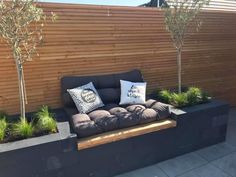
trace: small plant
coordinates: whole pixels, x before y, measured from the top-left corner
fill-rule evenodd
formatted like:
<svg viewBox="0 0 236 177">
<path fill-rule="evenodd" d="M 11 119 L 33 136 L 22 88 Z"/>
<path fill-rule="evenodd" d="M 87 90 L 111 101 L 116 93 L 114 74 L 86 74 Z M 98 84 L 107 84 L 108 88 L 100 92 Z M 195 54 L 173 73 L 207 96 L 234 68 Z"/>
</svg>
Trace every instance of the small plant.
<svg viewBox="0 0 236 177">
<path fill-rule="evenodd" d="M 8 124 L 5 117 L 0 117 L 0 141 L 4 141 L 3 140 L 6 134 L 6 130 L 8 126 Z"/>
<path fill-rule="evenodd" d="M 174 105 L 176 107 L 183 107 L 187 105 L 188 105 L 188 101 L 186 93 L 182 93 L 176 94 L 178 93 L 172 93 L 172 96 L 171 101 L 172 105 Z"/>
<path fill-rule="evenodd" d="M 190 87 L 186 93 L 189 105 L 194 105 L 200 102 L 202 97 L 202 93 L 201 89 L 194 87 Z"/>
<path fill-rule="evenodd" d="M 21 118 L 20 121 L 14 124 L 13 125 L 13 133 L 15 136 L 19 136 L 24 138 L 28 138 L 33 136 L 34 128 L 31 122 L 30 124 L 25 118 Z"/>
<path fill-rule="evenodd" d="M 55 119 L 54 118 L 54 114 L 51 113 L 49 108 L 47 107 L 49 106 L 42 106 L 39 111 L 35 114 L 35 117 L 29 120 L 24 117 L 20 117 L 20 118 L 21 119 L 16 122 L 12 119 L 7 119 L 8 117 L 6 113 L 2 111 L 0 111 L 0 143 L 2 143 L 25 139 L 32 137 L 44 135 L 50 133 L 56 133 L 57 131 L 57 124 Z"/>
<path fill-rule="evenodd" d="M 180 107 L 191 106 L 198 104 L 204 103 L 208 102 L 211 98 L 204 92 L 200 89 L 196 87 L 189 87 L 186 92 L 179 93 L 173 92 L 167 90 L 163 90 L 158 93 L 158 97 L 162 102 L 173 105 L 174 106 L 180 108 Z"/>
<path fill-rule="evenodd" d="M 158 97 L 162 99 L 160 100 L 166 103 L 170 103 L 172 96 L 171 92 L 167 90 L 163 90 L 159 92 Z"/>
<path fill-rule="evenodd" d="M 53 115 L 49 110 L 48 106 L 42 106 L 42 108 L 36 113 L 37 119 L 37 127 L 40 131 L 41 130 L 53 133 L 57 132 L 57 125 L 55 119 L 54 120 Z"/>
</svg>

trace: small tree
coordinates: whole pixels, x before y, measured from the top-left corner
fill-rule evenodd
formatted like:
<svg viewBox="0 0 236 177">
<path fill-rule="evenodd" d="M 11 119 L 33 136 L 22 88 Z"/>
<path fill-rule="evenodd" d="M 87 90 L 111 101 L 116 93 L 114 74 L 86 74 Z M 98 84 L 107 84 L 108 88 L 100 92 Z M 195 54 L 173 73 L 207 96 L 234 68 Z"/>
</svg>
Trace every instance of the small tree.
<svg viewBox="0 0 236 177">
<path fill-rule="evenodd" d="M 165 20 L 167 31 L 169 31 L 171 35 L 172 40 L 177 51 L 177 55 L 178 75 L 178 92 L 181 93 L 182 83 L 182 74 L 181 57 L 182 49 L 186 35 L 192 33 L 190 32 L 196 31 L 200 28 L 201 24 L 200 18 L 197 17 L 203 6 L 209 4 L 209 0 L 167 0 L 167 5 L 163 6 L 164 12 Z"/>
<path fill-rule="evenodd" d="M 36 6 L 36 0 L 2 0 L 0 4 L 0 36 L 8 43 L 11 48 L 13 57 L 17 69 L 19 92 L 21 117 L 25 119 L 25 104 L 27 103 L 25 86 L 23 66 L 25 62 L 32 60 L 32 56 L 36 53 L 36 48 L 38 44 L 42 41 L 42 33 L 43 23 L 46 17 L 42 9 Z"/>
</svg>

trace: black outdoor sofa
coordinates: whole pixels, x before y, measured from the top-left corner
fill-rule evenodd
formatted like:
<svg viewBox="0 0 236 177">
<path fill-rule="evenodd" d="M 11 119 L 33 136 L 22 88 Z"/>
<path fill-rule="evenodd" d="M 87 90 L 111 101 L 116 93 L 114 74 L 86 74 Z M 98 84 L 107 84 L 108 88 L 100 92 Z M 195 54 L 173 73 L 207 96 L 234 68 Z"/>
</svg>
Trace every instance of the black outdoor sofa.
<svg viewBox="0 0 236 177">
<path fill-rule="evenodd" d="M 69 76 L 63 77 L 61 81 L 62 97 L 65 111 L 72 127 L 72 131 L 76 133 L 78 138 L 77 146 L 77 152 L 68 152 L 68 156 L 76 156 L 77 161 L 73 164 L 66 164 L 67 175 L 73 176 L 90 177 L 109 177 L 159 162 L 186 153 L 191 152 L 200 148 L 224 141 L 226 136 L 229 107 L 227 103 L 216 100 L 213 100 L 209 103 L 204 104 L 182 109 L 181 110 L 172 108 L 155 100 L 155 98 L 148 96 L 146 105 L 139 105 L 132 110 L 128 105 L 122 107 L 118 106 L 120 93 L 120 79 L 135 82 L 142 82 L 143 78 L 140 70 L 134 70 L 129 72 L 115 74 L 96 76 Z M 80 86 L 92 81 L 106 106 L 88 114 L 85 118 L 80 116 L 72 100 L 66 90 Z M 155 114 L 149 112 L 150 109 L 155 110 Z M 144 115 L 146 109 L 148 109 Z"/>
<path fill-rule="evenodd" d="M 126 80 L 134 82 L 144 82 L 141 72 L 138 70 L 134 70 L 129 72 L 117 74 L 97 76 L 68 76 L 62 78 L 62 93 L 63 102 L 65 106 L 65 110 L 67 113 L 74 130 L 77 134 L 78 138 L 88 137 L 92 135 L 96 135 L 102 133 L 114 130 L 130 127 L 137 125 L 145 124 L 156 121 L 160 121 L 166 119 L 170 117 L 170 110 L 169 105 L 164 104 L 157 101 L 153 99 L 147 99 L 146 104 L 142 105 L 119 105 L 120 99 L 120 80 Z M 87 114 L 80 114 L 77 109 L 71 97 L 67 91 L 67 89 L 71 89 L 88 83 L 93 82 L 105 106 Z"/>
</svg>

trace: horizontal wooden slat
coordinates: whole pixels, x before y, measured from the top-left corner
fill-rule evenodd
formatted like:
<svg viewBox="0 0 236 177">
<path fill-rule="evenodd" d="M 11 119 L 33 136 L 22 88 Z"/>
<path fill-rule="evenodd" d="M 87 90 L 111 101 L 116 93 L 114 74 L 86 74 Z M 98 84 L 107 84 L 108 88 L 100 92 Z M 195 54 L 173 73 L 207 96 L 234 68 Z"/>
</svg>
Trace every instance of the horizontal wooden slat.
<svg viewBox="0 0 236 177">
<path fill-rule="evenodd" d="M 174 127 L 176 127 L 176 121 L 169 119 L 166 120 L 157 122 L 153 122 L 148 124 L 140 125 L 122 129 L 108 132 L 102 134 L 96 135 L 78 140 L 78 150 L 81 150 L 97 146 L 104 144 L 115 142 L 117 141 L 126 139 L 145 134 L 162 130 Z"/>
</svg>

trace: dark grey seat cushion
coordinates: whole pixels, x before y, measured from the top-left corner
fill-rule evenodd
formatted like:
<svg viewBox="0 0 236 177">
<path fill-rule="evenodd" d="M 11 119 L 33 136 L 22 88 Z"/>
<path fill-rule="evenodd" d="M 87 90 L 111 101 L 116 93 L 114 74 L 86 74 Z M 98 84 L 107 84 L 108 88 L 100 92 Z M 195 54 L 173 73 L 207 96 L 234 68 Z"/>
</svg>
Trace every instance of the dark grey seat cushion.
<svg viewBox="0 0 236 177">
<path fill-rule="evenodd" d="M 161 120 L 165 119 L 168 114 L 169 117 L 170 113 L 170 109 L 169 106 L 163 103 L 159 102 L 157 102 L 157 101 L 153 99 L 149 99 L 148 101 L 147 99 L 146 106 L 148 108 L 150 108 L 155 110 L 158 114 L 158 119 Z M 167 108 L 168 106 L 168 110 Z"/>
<path fill-rule="evenodd" d="M 127 105 L 119 106 L 120 98 L 120 80 L 125 80 L 133 82 L 144 82 L 140 70 L 134 70 L 129 72 L 116 74 L 107 75 L 99 76 L 71 76 L 63 77 L 61 81 L 62 99 L 65 109 L 67 113 L 70 118 L 70 122 L 74 130 L 77 134 L 79 138 L 98 134 L 104 132 L 133 126 L 137 125 L 151 122 L 168 118 L 170 114 L 169 106 L 152 99 L 147 100 L 146 105 Z M 79 114 L 70 96 L 67 92 L 67 88 L 68 89 L 74 88 L 88 83 L 92 81 L 99 94 L 105 106 L 94 111 L 90 112 L 86 114 Z"/>
<path fill-rule="evenodd" d="M 88 114 L 79 114 L 71 115 L 74 129 L 79 137 L 84 137 L 98 134 L 104 132 L 133 126 L 137 125 L 165 119 L 169 117 L 170 113 L 169 106 L 154 100 L 148 100 L 146 105 L 134 105 L 121 107 L 116 104 L 109 104 L 104 107 L 94 111 Z M 68 113 L 75 113 L 76 111 L 72 112 L 67 109 Z M 154 104 L 148 104 L 152 102 Z"/>
</svg>

